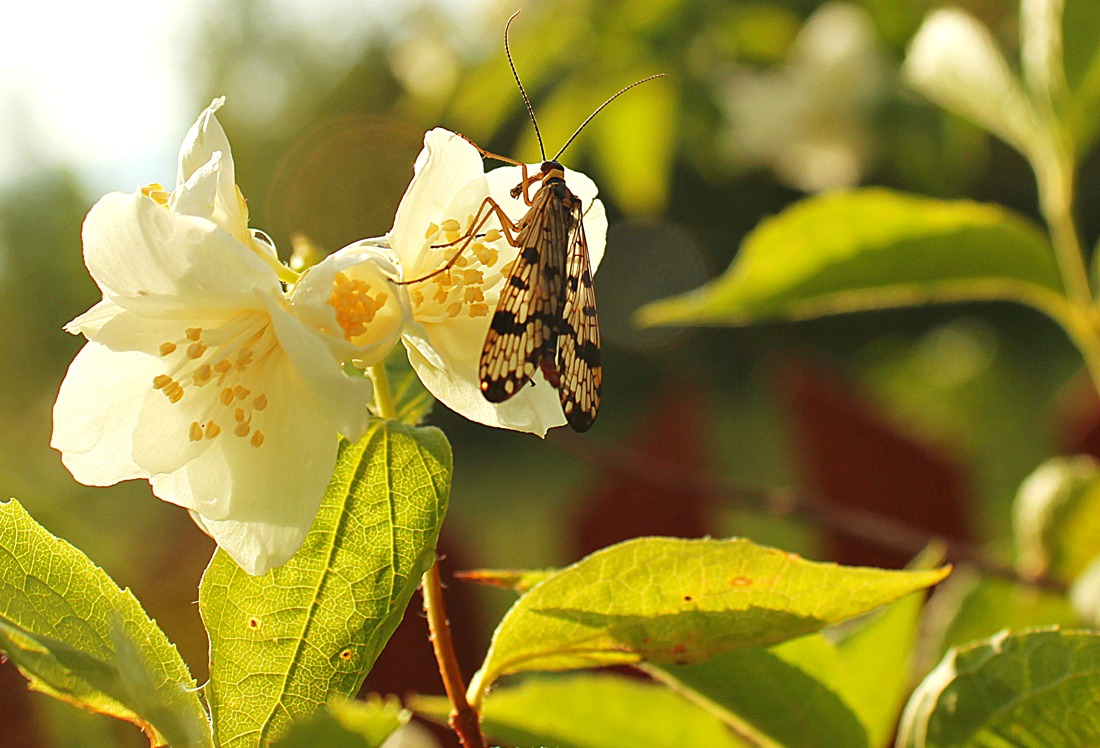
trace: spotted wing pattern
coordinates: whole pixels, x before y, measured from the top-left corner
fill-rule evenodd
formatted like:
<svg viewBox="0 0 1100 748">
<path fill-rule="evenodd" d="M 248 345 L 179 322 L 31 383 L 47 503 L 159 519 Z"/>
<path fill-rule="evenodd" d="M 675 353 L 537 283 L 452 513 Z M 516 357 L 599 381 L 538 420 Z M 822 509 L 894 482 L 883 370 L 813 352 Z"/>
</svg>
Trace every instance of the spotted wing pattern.
<svg viewBox="0 0 1100 748">
<path fill-rule="evenodd" d="M 483 348 L 479 365 L 480 388 L 488 401 L 497 403 L 506 401 L 520 390 L 547 358 L 552 362 L 561 323 L 566 252 L 573 214 L 565 205 L 558 185 L 544 183 L 535 194 L 531 206 L 521 222 L 516 242 L 519 252 L 509 276 L 505 281 Z"/>
<path fill-rule="evenodd" d="M 558 338 L 557 366 L 560 377 L 559 395 L 563 411 L 571 427 L 578 432 L 588 431 L 595 419 L 599 409 L 602 374 L 600 336 L 593 281 L 587 244 L 584 232 L 580 199 L 574 199 L 571 214 L 571 228 L 565 278 L 565 296 Z"/>
</svg>

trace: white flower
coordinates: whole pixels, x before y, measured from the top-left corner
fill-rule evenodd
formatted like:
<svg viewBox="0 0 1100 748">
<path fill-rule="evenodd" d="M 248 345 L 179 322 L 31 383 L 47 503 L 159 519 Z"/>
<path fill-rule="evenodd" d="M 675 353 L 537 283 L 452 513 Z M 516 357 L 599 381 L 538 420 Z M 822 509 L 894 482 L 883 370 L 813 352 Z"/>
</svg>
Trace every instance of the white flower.
<svg viewBox="0 0 1100 748">
<path fill-rule="evenodd" d="M 169 194 L 155 185 L 130 194 L 108 193 L 90 211 L 83 226 L 84 260 L 104 299 L 65 328 L 89 339 L 70 367 L 55 404 L 53 444 L 76 479 L 88 485 L 107 485 L 133 478 L 148 479 L 156 496 L 189 509 L 196 522 L 251 575 L 285 562 L 296 551 L 310 527 L 334 467 L 339 435 L 356 440 L 367 428 L 371 380 L 344 373 L 345 361 L 378 362 L 396 342 L 409 311 L 386 277 L 398 271 L 380 251 L 361 250 L 355 273 L 343 275 L 340 261 L 331 259 L 310 270 L 287 295 L 282 282 L 295 280 L 263 235 L 248 229 L 246 204 L 235 184 L 230 146 L 215 114 L 223 99 L 205 109 L 181 146 L 177 187 Z"/>
<path fill-rule="evenodd" d="M 887 73 L 886 59 L 877 41 L 874 25 L 867 12 L 850 3 L 831 2 L 821 5 L 805 22 L 784 65 L 763 71 L 747 66 L 736 66 L 720 100 L 731 124 L 725 141 L 731 158 L 743 166 L 762 165 L 770 167 L 782 181 L 807 192 L 847 187 L 860 181 L 875 151 L 875 131 L 870 119 L 883 98 Z"/>
<path fill-rule="evenodd" d="M 402 338 L 412 364 L 424 385 L 436 398 L 461 415 L 487 425 L 545 435 L 547 429 L 565 424 L 557 391 L 537 371 L 530 385 L 503 404 L 490 404 L 481 393 L 478 380 L 478 362 L 501 289 L 517 253 L 501 235 L 499 222 L 494 217 L 480 230 L 486 235 L 467 246 L 464 240 L 446 248 L 439 246 L 461 239 L 486 197 L 492 197 L 514 223 L 519 221 L 528 209 L 521 199 L 511 197 L 510 190 L 522 181 L 519 166 L 505 166 L 485 173 L 482 157 L 474 146 L 459 135 L 437 128 L 425 134 L 425 145 L 416 162 L 414 176 L 398 208 L 393 228 L 386 238 L 404 279 L 421 278 L 444 266 L 455 251 L 462 252 L 453 269 L 408 287 L 412 318 Z M 566 185 L 582 200 L 585 230 L 593 273 L 603 256 L 607 227 L 604 206 L 596 197 L 597 187 L 586 175 L 566 169 Z M 538 165 L 528 168 L 531 175 L 539 173 Z"/>
</svg>

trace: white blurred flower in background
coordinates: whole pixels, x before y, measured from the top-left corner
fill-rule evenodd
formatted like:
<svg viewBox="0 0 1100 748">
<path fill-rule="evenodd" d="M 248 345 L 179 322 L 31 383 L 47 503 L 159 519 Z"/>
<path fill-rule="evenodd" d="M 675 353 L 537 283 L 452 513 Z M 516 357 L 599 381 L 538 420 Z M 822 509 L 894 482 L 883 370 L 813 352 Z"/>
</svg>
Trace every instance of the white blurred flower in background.
<svg viewBox="0 0 1100 748">
<path fill-rule="evenodd" d="M 772 169 L 780 180 L 807 193 L 858 184 L 874 156 L 875 142 L 871 119 L 886 92 L 890 73 L 889 63 L 880 49 L 871 20 L 863 9 L 849 3 L 830 3 L 822 6 L 806 21 L 794 43 L 786 64 L 776 69 L 762 70 L 738 67 L 725 85 L 724 96 L 718 95 L 728 119 L 727 156 L 740 167 L 763 166 Z"/>
</svg>

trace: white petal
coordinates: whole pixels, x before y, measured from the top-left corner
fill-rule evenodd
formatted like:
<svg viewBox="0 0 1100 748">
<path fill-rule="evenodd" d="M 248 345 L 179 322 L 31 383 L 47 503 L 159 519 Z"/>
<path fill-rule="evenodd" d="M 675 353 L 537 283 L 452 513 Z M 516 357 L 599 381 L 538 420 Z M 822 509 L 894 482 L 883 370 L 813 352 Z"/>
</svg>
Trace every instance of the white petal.
<svg viewBox="0 0 1100 748">
<path fill-rule="evenodd" d="M 311 403 L 321 412 L 311 414 L 311 420 L 324 420 L 332 428 L 352 441 L 358 440 L 365 432 L 369 418 L 367 407 L 374 392 L 370 379 L 345 374 L 339 360 L 335 358 L 327 342 L 320 333 L 302 322 L 272 299 L 268 310 L 281 345 L 288 358 L 290 365 L 305 384 Z M 318 419 L 317 415 L 324 415 L 325 419 Z"/>
<path fill-rule="evenodd" d="M 111 193 L 103 197 L 89 212 L 83 227 L 84 257 L 89 270 L 104 294 L 125 308 L 149 314 L 173 315 L 184 309 L 196 316 L 208 311 L 256 307 L 254 288 L 270 294 L 282 294 L 275 271 L 252 251 L 209 221 L 173 213 L 140 194 Z"/>
<path fill-rule="evenodd" d="M 235 180 L 235 169 L 229 141 L 214 113 L 225 103 L 225 97 L 219 97 L 204 111 L 186 135 L 180 151 L 177 181 L 178 188 L 173 194 L 173 207 L 181 212 L 208 218 L 243 242 L 247 239 L 247 209 L 238 191 Z M 188 196 L 192 191 L 197 194 Z"/>
<path fill-rule="evenodd" d="M 229 159 L 230 177 L 232 177 L 231 151 L 227 136 L 216 117 L 216 112 L 225 102 L 225 96 L 214 99 L 201 114 L 185 135 L 179 154 L 177 184 L 184 184 L 195 171 L 208 162 L 215 153 L 222 153 Z"/>
<path fill-rule="evenodd" d="M 1058 101 L 1068 92 L 1063 63 L 1063 23 L 1064 0 L 1022 0 L 1020 10 L 1021 58 L 1025 81 L 1032 92 L 1049 105 Z"/>
<path fill-rule="evenodd" d="M 566 424 L 566 420 L 562 412 L 558 392 L 543 379 L 541 372 L 536 372 L 533 380 L 536 386 L 527 386 L 505 403 L 495 404 L 488 402 L 479 389 L 477 368 L 483 341 L 488 328 L 487 318 L 471 318 L 460 316 L 446 322 L 427 326 L 430 345 L 422 338 L 407 335 L 404 340 L 410 361 L 422 383 L 444 405 L 470 420 L 490 426 L 528 432 L 543 436 L 548 429 Z M 447 362 L 443 368 L 432 364 L 439 357 Z"/>
<path fill-rule="evenodd" d="M 175 472 L 211 448 L 212 442 L 206 439 L 192 440 L 189 435 L 192 422 L 204 423 L 208 418 L 201 405 L 217 397 L 216 391 L 205 392 L 207 399 L 196 402 L 198 393 L 188 392 L 180 402 L 174 404 L 161 392 L 151 387 L 151 377 L 145 381 L 144 391 L 135 391 L 132 396 L 140 400 L 141 406 L 132 436 L 133 442 L 132 454 L 134 461 L 151 475 L 155 475 Z M 164 373 L 163 363 L 158 373 Z"/>
<path fill-rule="evenodd" d="M 114 302 L 104 298 L 88 310 L 72 320 L 64 326 L 65 331 L 74 334 L 82 334 L 91 339 L 108 322 L 125 311 Z"/>
<path fill-rule="evenodd" d="M 148 478 L 148 471 L 136 464 L 132 457 L 133 435 L 144 399 L 153 377 L 162 371 L 162 364 L 154 358 L 140 353 L 112 351 L 91 341 L 83 347 L 71 364 L 61 387 L 53 410 L 54 426 L 51 446 L 62 453 L 62 461 L 77 480 L 87 485 L 109 485 L 132 478 Z"/>
<path fill-rule="evenodd" d="M 425 232 L 430 222 L 439 220 L 456 193 L 473 179 L 480 178 L 484 171 L 482 159 L 476 148 L 460 136 L 438 127 L 426 133 L 423 147 L 414 166 L 414 176 L 399 205 L 390 235 L 391 242 L 404 268 L 410 268 L 417 256 L 406 256 L 406 252 L 419 252 L 424 243 Z"/>
<path fill-rule="evenodd" d="M 195 512 L 191 512 L 191 516 L 198 526 L 215 540 L 246 573 L 255 576 L 264 574 L 271 569 L 279 567 L 289 560 L 300 547 L 308 532 L 308 527 L 304 530 L 297 526 L 282 527 L 263 522 L 246 522 L 234 520 L 216 520 L 203 517 Z"/>
<path fill-rule="evenodd" d="M 1040 135 L 1034 112 L 987 29 L 973 17 L 958 9 L 940 9 L 927 17 L 910 46 L 903 70 L 911 85 L 940 105 L 979 124 L 1027 155 Z"/>
<path fill-rule="evenodd" d="M 249 436 L 239 437 L 225 429 L 203 453 L 173 473 L 153 476 L 150 481 L 156 496 L 197 512 L 208 519 L 220 519 L 307 530 L 319 505 L 335 464 L 338 439 L 326 419 L 316 417 L 313 404 L 296 375 L 288 366 L 282 366 L 272 387 L 281 395 L 263 413 L 262 429 L 265 439 L 260 447 L 253 446 Z"/>
</svg>

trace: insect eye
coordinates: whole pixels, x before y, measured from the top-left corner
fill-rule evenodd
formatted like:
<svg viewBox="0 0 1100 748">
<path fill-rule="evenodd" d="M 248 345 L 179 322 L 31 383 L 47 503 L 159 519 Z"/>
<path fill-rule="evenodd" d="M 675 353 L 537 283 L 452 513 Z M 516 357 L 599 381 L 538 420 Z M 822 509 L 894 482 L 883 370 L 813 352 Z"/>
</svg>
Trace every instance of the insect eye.
<svg viewBox="0 0 1100 748">
<path fill-rule="evenodd" d="M 522 192 L 522 183 L 512 188 L 509 193 L 512 198 L 519 198 Z"/>
</svg>

